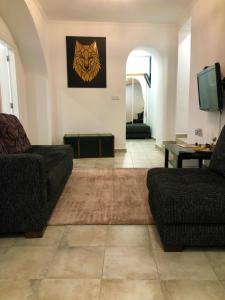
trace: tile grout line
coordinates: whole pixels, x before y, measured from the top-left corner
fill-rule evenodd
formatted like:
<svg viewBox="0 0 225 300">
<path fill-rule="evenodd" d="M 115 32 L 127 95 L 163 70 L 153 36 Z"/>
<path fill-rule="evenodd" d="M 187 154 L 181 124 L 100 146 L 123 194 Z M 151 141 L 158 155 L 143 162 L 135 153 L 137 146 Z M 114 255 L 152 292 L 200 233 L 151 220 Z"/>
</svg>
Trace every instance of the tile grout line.
<svg viewBox="0 0 225 300">
<path fill-rule="evenodd" d="M 165 299 L 165 300 L 169 300 L 166 293 L 163 284 L 162 286 L 162 282 L 163 280 L 161 278 L 157 262 L 156 258 L 154 254 L 154 250 L 158 250 L 156 249 L 154 249 L 152 243 L 152 239 L 151 234 L 149 228 L 149 224 L 148 227 L 148 232 L 151 243 L 152 249 L 152 253 L 153 259 L 155 263 L 157 271 L 158 278 L 157 279 L 158 284 L 159 282 L 160 288 Z"/>
<path fill-rule="evenodd" d="M 103 258 L 102 271 L 100 281 L 100 286 L 99 291 L 98 300 L 100 300 L 101 296 L 102 286 L 103 275 L 104 271 L 105 259 L 106 250 L 106 246 L 108 235 L 109 227 L 112 225 L 108 225 L 107 228 L 105 239 L 104 252 Z"/>
</svg>

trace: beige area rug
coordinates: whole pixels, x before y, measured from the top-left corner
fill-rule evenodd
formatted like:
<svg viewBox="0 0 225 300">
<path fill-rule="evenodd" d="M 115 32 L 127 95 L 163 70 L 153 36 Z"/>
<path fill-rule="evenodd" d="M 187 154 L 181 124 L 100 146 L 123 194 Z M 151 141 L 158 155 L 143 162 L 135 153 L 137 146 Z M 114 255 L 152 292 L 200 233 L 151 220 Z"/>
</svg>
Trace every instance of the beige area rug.
<svg viewBox="0 0 225 300">
<path fill-rule="evenodd" d="M 63 193 L 58 202 L 49 222 L 49 225 L 80 225 L 117 224 L 153 224 L 154 222 L 148 204 L 148 193 L 146 185 L 146 181 L 147 169 L 133 169 L 81 169 L 73 170 L 72 174 L 66 185 Z"/>
</svg>

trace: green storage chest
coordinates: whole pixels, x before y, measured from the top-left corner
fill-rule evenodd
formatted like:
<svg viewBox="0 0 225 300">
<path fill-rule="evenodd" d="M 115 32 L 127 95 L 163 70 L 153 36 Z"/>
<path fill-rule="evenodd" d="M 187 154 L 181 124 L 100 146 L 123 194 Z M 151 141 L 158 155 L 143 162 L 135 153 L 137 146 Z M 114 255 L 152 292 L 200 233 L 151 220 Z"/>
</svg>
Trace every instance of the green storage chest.
<svg viewBox="0 0 225 300">
<path fill-rule="evenodd" d="M 111 134 L 68 134 L 64 135 L 64 144 L 69 144 L 72 146 L 74 154 L 74 158 L 87 158 L 108 157 L 114 157 L 114 136 Z"/>
</svg>

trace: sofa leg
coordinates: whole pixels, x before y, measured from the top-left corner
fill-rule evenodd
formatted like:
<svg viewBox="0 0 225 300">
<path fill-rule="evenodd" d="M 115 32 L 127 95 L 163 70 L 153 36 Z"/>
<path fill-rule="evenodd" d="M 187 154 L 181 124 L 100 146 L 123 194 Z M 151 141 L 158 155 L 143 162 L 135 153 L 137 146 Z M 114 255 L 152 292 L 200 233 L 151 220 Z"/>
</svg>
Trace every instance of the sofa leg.
<svg viewBox="0 0 225 300">
<path fill-rule="evenodd" d="M 166 252 L 182 252 L 183 250 L 183 245 L 163 245 L 165 253 Z"/>
<path fill-rule="evenodd" d="M 25 237 L 29 239 L 36 238 L 42 238 L 44 234 L 45 230 L 45 228 L 43 231 L 37 232 L 27 232 L 25 233 Z"/>
</svg>

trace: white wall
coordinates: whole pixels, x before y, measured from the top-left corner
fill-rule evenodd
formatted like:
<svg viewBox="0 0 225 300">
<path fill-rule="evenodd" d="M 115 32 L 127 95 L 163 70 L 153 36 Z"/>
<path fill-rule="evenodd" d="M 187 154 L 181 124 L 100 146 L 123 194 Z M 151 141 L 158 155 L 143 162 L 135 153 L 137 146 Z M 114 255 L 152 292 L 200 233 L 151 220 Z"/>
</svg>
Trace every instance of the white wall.
<svg viewBox="0 0 225 300">
<path fill-rule="evenodd" d="M 49 85 L 46 59 L 47 55 L 47 51 L 44 45 L 45 37 L 44 30 L 46 23 L 43 17 L 42 18 L 38 8 L 34 5 L 34 1 L 28 0 L 0 0 L 0 14 L 7 24 L 14 38 L 20 54 L 22 64 L 24 69 L 24 73 L 26 96 L 26 101 L 27 119 L 29 126 L 29 130 L 28 134 L 32 144 L 51 144 L 51 135 L 50 121 L 51 113 L 49 107 Z M 21 88 L 20 83 L 17 88 Z"/>
<path fill-rule="evenodd" d="M 189 119 L 189 99 L 190 77 L 190 69 L 191 35 L 190 29 L 190 25 L 191 27 L 190 20 L 179 30 L 178 62 L 177 81 L 177 92 L 176 115 L 176 133 L 186 134 L 188 133 Z"/>
<path fill-rule="evenodd" d="M 174 138 L 175 130 L 175 109 L 177 53 L 177 30 L 175 26 L 169 25 L 126 24 L 108 23 L 93 23 L 71 22 L 64 22 L 50 21 L 48 25 L 49 58 L 52 81 L 51 86 L 55 112 L 53 126 L 53 142 L 61 142 L 64 134 L 76 132 L 85 133 L 90 132 L 112 132 L 115 136 L 115 144 L 116 148 L 125 148 L 126 99 L 125 98 L 125 87 L 126 61 L 130 51 L 140 46 L 153 47 L 161 54 L 162 60 L 162 66 L 164 77 L 160 84 L 159 89 L 161 90 L 163 101 L 163 111 L 160 112 L 160 118 L 166 123 L 160 130 L 158 137 L 158 143 L 160 144 L 162 140 Z M 106 37 L 107 45 L 107 89 L 72 89 L 67 88 L 66 53 L 65 35 L 75 36 L 101 36 Z M 120 101 L 113 101 L 111 96 L 120 96 Z"/>
<path fill-rule="evenodd" d="M 34 69 L 29 70 L 27 73 L 28 98 L 29 102 L 29 111 L 32 117 L 30 121 L 32 125 L 33 131 L 33 139 L 35 143 L 42 144 L 52 144 L 52 113 L 53 115 L 52 107 L 50 85 L 49 75 L 48 56 L 47 33 L 47 20 L 45 15 L 43 11 L 40 6 L 36 6 L 38 2 L 34 2 L 33 0 L 24 0 L 33 19 L 37 32 L 40 44 L 41 52 L 43 63 L 46 69 L 44 72 L 38 72 Z"/>
<path fill-rule="evenodd" d="M 137 119 L 138 115 L 138 113 L 140 113 L 144 111 L 144 106 L 145 106 L 143 94 L 141 85 L 139 81 L 135 80 L 134 81 L 133 86 L 131 82 L 128 84 L 126 84 L 126 122 L 132 122 L 133 119 Z M 132 116 L 132 112 L 133 110 L 133 114 Z M 133 101 L 133 106 L 132 104 Z"/>
<path fill-rule="evenodd" d="M 151 88 L 148 89 L 147 98 L 147 104 L 148 102 L 147 111 L 147 118 L 146 122 L 151 128 L 151 133 L 152 137 L 156 139 L 156 144 L 160 145 L 162 141 L 169 140 L 173 140 L 175 135 L 174 128 L 175 124 L 174 122 L 175 114 L 175 110 L 171 111 L 169 110 L 170 105 L 174 107 L 176 102 L 167 103 L 166 98 L 166 88 L 167 88 L 165 84 L 169 75 L 163 72 L 163 58 L 157 50 L 149 47 L 148 51 L 151 56 Z M 164 125 L 164 122 L 166 122 L 166 116 L 170 120 L 167 129 Z M 170 130 L 170 134 L 166 135 L 162 132 L 166 132 Z M 174 80 L 177 77 L 173 76 Z"/>
<path fill-rule="evenodd" d="M 31 142 L 40 144 L 62 143 L 64 133 L 81 132 L 79 133 L 112 132 L 115 136 L 115 148 L 125 148 L 125 133 L 126 111 L 125 88 L 126 60 L 131 50 L 141 46 L 152 47 L 160 54 L 162 65 L 161 65 L 163 77 L 159 84 L 162 106 L 157 117 L 157 132 L 156 137 L 158 145 L 164 140 L 175 138 L 175 110 L 177 47 L 177 26 L 169 25 L 99 23 L 47 21 L 32 0 L 18 0 L 15 4 L 14 0 L 1 0 L 0 5 L 0 11 L 14 36 L 20 52 L 25 74 L 24 79 L 26 87 L 22 84 L 18 84 L 19 89 L 26 90 L 26 98 L 23 94 L 24 106 L 22 110 L 24 115 L 27 109 L 27 121 L 29 125 Z M 107 40 L 107 89 L 67 89 L 66 52 L 65 35 L 77 36 L 105 36 Z M 112 100 L 112 96 L 119 96 L 119 101 Z M 18 76 L 22 80 L 23 74 Z"/>
<path fill-rule="evenodd" d="M 0 18 L 0 40 L 1 40 L 8 44 L 10 48 L 14 51 L 16 63 L 16 69 L 17 81 L 18 93 L 19 115 L 21 121 L 25 129 L 29 136 L 30 130 L 28 119 L 27 105 L 26 98 L 26 83 L 24 70 L 23 66 L 17 46 L 13 37 L 9 29 L 1 17 Z"/>
<path fill-rule="evenodd" d="M 197 83 L 196 75 L 204 66 L 212 64 L 216 62 L 220 62 L 223 76 L 225 76 L 225 46 L 224 39 L 225 17 L 225 0 L 199 0 L 193 8 L 191 17 L 192 21 L 191 71 L 189 111 L 189 131 L 190 141 L 211 142 L 211 138 L 214 136 L 218 136 L 219 130 L 219 113 L 215 112 L 203 112 L 199 110 L 198 102 Z M 194 128 L 203 128 L 203 139 L 194 136 Z M 223 113 L 222 125 L 225 123 L 225 114 Z"/>
</svg>

